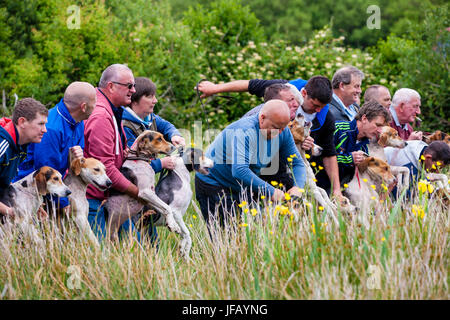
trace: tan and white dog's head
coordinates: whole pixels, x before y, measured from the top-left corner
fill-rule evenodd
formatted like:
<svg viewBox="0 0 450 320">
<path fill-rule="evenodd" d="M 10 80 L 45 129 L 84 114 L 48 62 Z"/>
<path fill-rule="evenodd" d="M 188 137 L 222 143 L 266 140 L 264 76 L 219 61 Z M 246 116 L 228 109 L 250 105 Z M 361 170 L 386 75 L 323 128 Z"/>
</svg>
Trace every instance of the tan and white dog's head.
<svg viewBox="0 0 450 320">
<path fill-rule="evenodd" d="M 44 195 L 49 194 L 55 197 L 66 197 L 71 194 L 70 189 L 63 183 L 61 174 L 56 170 L 48 166 L 44 166 L 34 172 L 33 177 L 39 194 Z"/>
<path fill-rule="evenodd" d="M 378 143 L 379 145 L 384 148 L 385 147 L 404 148 L 407 144 L 404 140 L 399 137 L 397 130 L 389 126 L 384 126 L 382 129 L 380 136 L 379 134 Z"/>
<path fill-rule="evenodd" d="M 167 155 L 173 152 L 175 149 L 173 145 L 165 140 L 163 135 L 157 131 L 146 130 L 137 137 L 131 148 L 135 152 L 137 157 L 150 157 L 159 154 L 165 154 Z"/>
<path fill-rule="evenodd" d="M 446 133 L 439 130 L 438 130 L 431 134 L 424 135 L 422 140 L 428 144 L 429 144 L 434 141 L 443 141 L 449 145 L 450 147 L 450 135 Z"/>
<path fill-rule="evenodd" d="M 289 128 L 293 136 L 296 145 L 301 145 L 310 134 L 310 130 L 312 126 L 312 122 L 308 122 L 305 126 L 305 119 L 303 115 L 299 113 L 288 125 Z M 312 156 L 319 156 L 322 152 L 323 148 L 315 144 L 314 144 L 312 148 Z"/>
<path fill-rule="evenodd" d="M 395 177 L 393 175 L 387 162 L 384 161 L 378 158 L 372 157 L 367 157 L 363 162 L 358 165 L 358 168 L 361 173 L 367 172 L 373 183 L 377 185 L 381 185 L 383 183 L 387 185 L 391 185 L 395 181 Z"/>
<path fill-rule="evenodd" d="M 112 183 L 108 176 L 107 176 L 105 167 L 102 162 L 94 158 L 82 158 L 73 160 L 70 167 L 71 171 L 76 175 L 74 176 L 79 176 L 86 185 L 91 184 L 95 186 L 98 190 L 104 191 L 110 187 Z"/>
</svg>

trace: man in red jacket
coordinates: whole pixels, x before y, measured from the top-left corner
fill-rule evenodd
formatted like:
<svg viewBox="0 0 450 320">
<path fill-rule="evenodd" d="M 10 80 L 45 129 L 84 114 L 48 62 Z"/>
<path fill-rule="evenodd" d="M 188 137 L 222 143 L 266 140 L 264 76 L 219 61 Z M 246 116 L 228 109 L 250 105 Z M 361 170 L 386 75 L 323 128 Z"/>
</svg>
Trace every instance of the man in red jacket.
<svg viewBox="0 0 450 320">
<path fill-rule="evenodd" d="M 412 89 L 406 88 L 401 88 L 395 92 L 392 100 L 392 104 L 389 110 L 392 116 L 392 120 L 389 125 L 393 128 L 396 129 L 400 137 L 405 140 L 422 140 L 422 131 L 414 131 L 411 125 L 416 120 L 416 116 L 420 114 L 421 98 L 418 92 Z"/>
<path fill-rule="evenodd" d="M 125 193 L 137 199 L 139 191 L 138 187 L 125 178 L 119 170 L 125 160 L 126 154 L 126 137 L 121 123 L 122 119 L 123 107 L 130 104 L 132 94 L 136 92 L 134 78 L 132 71 L 127 66 L 120 64 L 112 64 L 103 71 L 97 90 L 97 102 L 93 112 L 85 124 L 85 141 L 84 156 L 98 159 L 105 165 L 107 175 L 111 179 L 113 188 L 120 192 Z M 89 203 L 89 214 L 88 219 L 94 232 L 100 240 L 106 235 L 106 224 L 104 211 L 101 205 L 103 200 L 105 200 L 108 194 L 97 189 L 92 186 L 88 186 L 87 195 Z M 128 227 L 129 220 L 123 227 Z M 133 225 L 130 226 L 134 229 Z"/>
</svg>

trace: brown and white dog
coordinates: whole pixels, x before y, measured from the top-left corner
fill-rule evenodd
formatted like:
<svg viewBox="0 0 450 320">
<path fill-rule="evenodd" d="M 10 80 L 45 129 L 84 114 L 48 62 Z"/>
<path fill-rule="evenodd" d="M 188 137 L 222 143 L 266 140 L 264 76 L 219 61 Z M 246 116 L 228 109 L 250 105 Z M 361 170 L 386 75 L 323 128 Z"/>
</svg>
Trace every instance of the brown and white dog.
<svg viewBox="0 0 450 320">
<path fill-rule="evenodd" d="M 80 231 L 87 236 L 90 241 L 96 245 L 98 245 L 98 241 L 91 228 L 88 221 L 89 205 L 86 195 L 87 186 L 91 184 L 101 191 L 107 190 L 112 184 L 111 180 L 108 177 L 103 163 L 96 159 L 92 158 L 81 158 L 72 161 L 67 175 L 64 180 L 65 182 L 72 192 L 69 196 L 71 211 L 70 215 L 71 215 Z"/>
<path fill-rule="evenodd" d="M 384 161 L 388 161 L 387 160 L 384 150 L 384 147 L 404 148 L 408 144 L 404 140 L 400 138 L 397 131 L 393 128 L 389 126 L 383 126 L 381 133 L 377 140 L 371 140 L 368 146 L 369 155 L 373 157 L 378 158 Z M 405 188 L 409 187 L 409 177 L 410 173 L 408 167 L 398 166 L 390 166 L 390 169 L 397 181 L 397 189 L 399 193 Z"/>
<path fill-rule="evenodd" d="M 431 134 L 424 134 L 422 140 L 428 144 L 429 144 L 434 141 L 443 141 L 449 145 L 450 147 L 450 135 L 439 130 L 438 130 Z"/>
<path fill-rule="evenodd" d="M 343 191 L 355 207 L 358 207 L 363 214 L 369 214 L 371 206 L 378 204 L 381 195 L 387 191 L 387 186 L 391 185 L 396 180 L 393 175 L 387 162 L 374 157 L 367 157 L 363 162 L 359 164 L 355 170 L 355 174 L 352 180 L 348 183 L 348 187 Z"/>
<path fill-rule="evenodd" d="M 111 240 L 117 240 L 118 232 L 119 227 L 128 219 L 133 217 L 141 211 L 145 205 L 162 214 L 169 229 L 174 232 L 180 233 L 180 227 L 175 221 L 172 209 L 155 194 L 155 173 L 150 165 L 149 160 L 159 154 L 170 154 L 174 149 L 173 145 L 166 141 L 161 133 L 153 131 L 147 130 L 138 136 L 129 151 L 129 155 L 123 164 L 120 170 L 126 178 L 138 187 L 139 191 L 139 200 L 125 194 L 122 194 L 112 191 L 110 196 L 105 203 L 105 207 L 108 213 L 108 228 Z"/>
<path fill-rule="evenodd" d="M 337 222 L 335 215 L 337 212 L 337 205 L 330 200 L 325 190 L 317 186 L 315 182 L 315 175 L 309 163 L 306 158 L 305 153 L 301 146 L 309 134 L 312 123 L 310 122 L 305 127 L 305 120 L 302 114 L 298 114 L 295 119 L 291 121 L 288 125 L 293 137 L 298 150 L 304 162 L 306 170 L 307 176 L 306 182 L 313 193 L 314 197 L 319 204 L 324 207 L 327 211 L 332 213 L 335 220 Z M 338 204 L 342 211 L 350 213 L 354 212 L 356 210 L 347 198 L 343 197 L 338 200 Z M 322 148 L 314 144 L 312 151 L 312 156 L 318 156 L 322 153 Z"/>
<path fill-rule="evenodd" d="M 68 197 L 71 193 L 70 189 L 63 183 L 61 175 L 58 171 L 48 166 L 44 166 L 12 184 L 8 188 L 1 197 L 0 201 L 7 205 L 15 209 L 15 216 L 13 221 L 7 221 L 6 225 L 10 228 L 14 225 L 18 226 L 25 235 L 29 237 L 38 244 L 43 244 L 35 225 L 38 211 L 44 201 L 43 196 L 50 195 L 53 197 Z"/>
</svg>

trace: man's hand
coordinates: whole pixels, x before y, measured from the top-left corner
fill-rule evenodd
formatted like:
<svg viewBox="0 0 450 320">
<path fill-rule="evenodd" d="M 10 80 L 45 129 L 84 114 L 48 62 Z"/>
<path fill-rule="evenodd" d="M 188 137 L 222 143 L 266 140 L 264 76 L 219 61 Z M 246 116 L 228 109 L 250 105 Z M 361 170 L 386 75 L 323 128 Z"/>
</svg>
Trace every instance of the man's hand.
<svg viewBox="0 0 450 320">
<path fill-rule="evenodd" d="M 408 139 L 409 140 L 422 140 L 423 132 L 421 131 L 413 131 L 410 135 Z"/>
<path fill-rule="evenodd" d="M 38 220 L 43 221 L 47 219 L 48 217 L 48 213 L 44 210 L 42 206 L 40 206 L 36 214 L 37 214 Z"/>
<path fill-rule="evenodd" d="M 366 157 L 365 153 L 362 151 L 355 151 L 351 153 L 353 154 L 352 155 L 353 159 L 355 165 L 358 165 L 363 162 Z"/>
<path fill-rule="evenodd" d="M 314 143 L 314 139 L 312 137 L 308 136 L 304 141 L 301 146 L 302 149 L 306 151 L 310 150 L 313 147 Z"/>
<path fill-rule="evenodd" d="M 83 149 L 79 146 L 74 146 L 70 148 L 71 156 L 72 161 L 76 159 L 80 159 L 83 158 Z"/>
<path fill-rule="evenodd" d="M 162 169 L 163 168 L 167 168 L 165 169 L 173 170 L 175 167 L 175 161 L 176 163 L 175 157 L 169 156 L 165 156 L 167 157 L 161 158 Z"/>
<path fill-rule="evenodd" d="M 198 90 L 203 93 L 200 97 L 203 98 L 205 98 L 217 93 L 216 88 L 217 85 L 215 83 L 208 81 L 203 81 L 198 84 Z"/>
<path fill-rule="evenodd" d="M 185 141 L 185 139 L 183 137 L 179 136 L 173 136 L 171 140 L 172 143 L 175 147 L 180 146 L 184 147 L 186 146 Z"/>
<path fill-rule="evenodd" d="M 293 196 L 302 197 L 302 192 L 300 192 L 300 188 L 296 186 L 292 187 L 292 188 L 288 190 L 288 194 L 292 195 Z"/>
<path fill-rule="evenodd" d="M 280 201 L 284 199 L 285 197 L 285 195 L 283 191 L 279 189 L 275 189 L 275 191 L 271 198 L 272 201 Z"/>
</svg>

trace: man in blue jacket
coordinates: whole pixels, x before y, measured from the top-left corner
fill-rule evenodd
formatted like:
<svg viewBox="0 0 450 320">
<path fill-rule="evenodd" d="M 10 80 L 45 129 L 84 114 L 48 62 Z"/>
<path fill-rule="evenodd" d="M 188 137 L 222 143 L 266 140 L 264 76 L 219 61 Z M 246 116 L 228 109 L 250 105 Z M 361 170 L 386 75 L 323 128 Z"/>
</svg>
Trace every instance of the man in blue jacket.
<svg viewBox="0 0 450 320">
<path fill-rule="evenodd" d="M 39 143 L 42 139 L 46 130 L 46 126 L 48 111 L 43 104 L 32 98 L 25 98 L 18 101 L 12 115 L 12 119 L 4 118 L 0 118 L 0 198 L 6 190 L 17 173 L 18 166 L 25 158 L 27 151 L 28 143 Z M 3 215 L 14 217 L 14 208 L 11 208 L 0 202 L 0 216 Z"/>
<path fill-rule="evenodd" d="M 337 121 L 334 136 L 341 183 L 347 182 L 351 180 L 355 172 L 355 166 L 361 163 L 365 158 L 368 153 L 368 148 L 369 140 L 378 140 L 382 127 L 386 125 L 390 120 L 390 116 L 389 111 L 376 101 L 365 102 L 356 115 L 354 121 Z"/>
<path fill-rule="evenodd" d="M 84 138 L 84 125 L 83 120 L 87 120 L 93 110 L 96 103 L 96 95 L 95 88 L 90 84 L 86 82 L 73 82 L 65 90 L 64 96 L 56 106 L 49 111 L 47 128 L 47 132 L 39 144 L 34 143 L 29 146 L 26 159 L 19 167 L 19 172 L 14 180 L 16 181 L 21 179 L 25 176 L 43 166 L 49 166 L 59 171 L 63 177 L 69 167 L 69 153 L 72 153 L 72 159 L 83 158 Z M 69 203 L 67 198 L 59 198 L 59 208 L 68 210 Z"/>
<path fill-rule="evenodd" d="M 266 182 L 259 177 L 264 172 L 269 174 L 277 172 L 279 165 L 286 165 L 290 157 L 295 185 L 287 193 L 300 196 L 299 188 L 304 186 L 306 179 L 305 167 L 296 147 L 291 133 L 287 125 L 290 121 L 289 108 L 283 100 L 274 99 L 266 102 L 258 114 L 242 118 L 226 127 L 208 148 L 206 153 L 207 157 L 214 160 L 214 165 L 207 176 L 197 172 L 195 180 L 196 197 L 199 203 L 202 214 L 209 227 L 212 219 L 217 218 L 223 226 L 227 218 L 225 212 L 233 213 L 234 201 L 245 200 L 249 201 L 262 194 L 269 197 L 274 201 L 282 200 L 285 196 L 283 191 Z M 242 192 L 247 193 L 248 199 L 242 198 Z M 215 216 L 218 211 L 219 217 Z"/>
<path fill-rule="evenodd" d="M 335 120 L 329 109 L 328 103 L 332 100 L 332 90 L 330 81 L 325 76 L 314 76 L 307 81 L 302 79 L 291 80 L 289 83 L 295 86 L 300 92 L 303 98 L 303 103 L 298 107 L 297 112 L 302 114 L 306 120 L 312 122 L 312 126 L 310 134 L 311 139 L 306 139 L 301 148 L 306 151 L 310 150 L 314 143 L 323 148 L 322 154 L 318 157 L 311 157 L 310 161 L 318 163 L 318 167 L 323 164 L 324 169 L 316 173 L 317 185 L 336 196 L 342 196 L 339 178 L 338 167 L 333 139 L 333 135 L 335 128 Z M 253 79 L 251 80 L 237 80 L 226 83 L 217 84 L 207 81 L 201 82 L 198 86 L 204 97 L 223 92 L 243 92 L 247 91 L 251 94 L 261 97 L 264 96 L 266 88 L 277 83 L 288 83 L 287 80 L 280 79 L 272 80 Z M 257 107 L 247 113 L 252 114 Z"/>
</svg>

